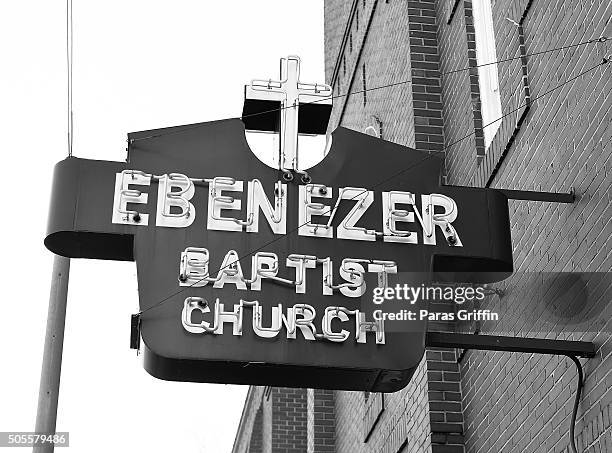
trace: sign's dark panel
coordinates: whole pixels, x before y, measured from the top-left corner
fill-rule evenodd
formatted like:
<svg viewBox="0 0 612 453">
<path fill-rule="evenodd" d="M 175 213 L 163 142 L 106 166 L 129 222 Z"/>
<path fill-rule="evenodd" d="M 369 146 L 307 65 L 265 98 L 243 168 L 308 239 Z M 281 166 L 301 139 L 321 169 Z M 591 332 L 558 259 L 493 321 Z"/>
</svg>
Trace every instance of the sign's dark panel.
<svg viewBox="0 0 612 453">
<path fill-rule="evenodd" d="M 480 283 L 502 278 L 513 271 L 507 201 L 503 193 L 490 189 L 447 187 L 440 184 L 441 156 L 416 151 L 343 128 L 335 130 L 331 150 L 324 160 L 308 171 L 312 181 L 307 184 L 298 177 L 286 182 L 281 173 L 261 163 L 247 146 L 242 121 L 229 120 L 130 134 L 131 145 L 127 164 L 69 158 L 56 165 L 46 246 L 55 253 L 71 257 L 123 260 L 136 260 L 146 369 L 157 378 L 176 380 L 395 392 L 407 384 L 424 353 L 425 322 L 415 322 L 407 332 L 384 332 L 384 326 L 373 321 L 370 305 L 361 303 L 374 285 L 395 282 L 399 273 L 429 272 L 436 281 L 454 281 L 458 273 Z"/>
</svg>

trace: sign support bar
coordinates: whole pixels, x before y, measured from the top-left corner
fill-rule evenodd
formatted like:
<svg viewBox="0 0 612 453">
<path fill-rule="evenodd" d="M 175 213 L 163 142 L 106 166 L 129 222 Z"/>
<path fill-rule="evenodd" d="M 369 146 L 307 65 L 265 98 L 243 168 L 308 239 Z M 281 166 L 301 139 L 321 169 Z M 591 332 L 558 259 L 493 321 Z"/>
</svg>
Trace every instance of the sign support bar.
<svg viewBox="0 0 612 453">
<path fill-rule="evenodd" d="M 573 189 L 568 193 L 541 192 L 537 191 L 509 190 L 511 189 L 496 189 L 498 190 L 506 195 L 508 199 L 521 200 L 551 202 L 562 203 L 574 203 L 576 197 Z"/>
<path fill-rule="evenodd" d="M 59 255 L 55 255 L 53 266 L 47 322 L 41 374 L 35 432 L 42 434 L 55 434 L 62 358 L 68 287 L 70 263 L 70 259 Z M 38 445 L 33 448 L 33 453 L 52 453 L 55 449 L 53 443 L 46 443 L 42 445 Z"/>
<path fill-rule="evenodd" d="M 453 333 L 431 332 L 426 333 L 426 347 L 455 348 L 480 350 L 514 352 L 570 356 L 588 358 L 594 357 L 596 353 L 595 345 L 591 342 L 526 338 Z"/>
<path fill-rule="evenodd" d="M 504 194 L 509 199 L 517 200 L 536 201 L 547 202 L 566 203 L 570 204 L 575 202 L 576 198 L 574 189 L 572 188 L 570 192 L 566 193 L 550 192 L 532 191 L 505 189 L 494 189 Z M 446 187 L 465 187 L 465 186 L 443 185 Z"/>
</svg>

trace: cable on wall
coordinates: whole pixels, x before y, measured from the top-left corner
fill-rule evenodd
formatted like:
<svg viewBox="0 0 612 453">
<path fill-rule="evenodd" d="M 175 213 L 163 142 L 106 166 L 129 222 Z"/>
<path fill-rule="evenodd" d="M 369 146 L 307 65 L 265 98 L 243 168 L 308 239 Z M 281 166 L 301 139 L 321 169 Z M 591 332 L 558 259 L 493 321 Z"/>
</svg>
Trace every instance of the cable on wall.
<svg viewBox="0 0 612 453">
<path fill-rule="evenodd" d="M 584 384 L 584 378 L 583 369 L 581 364 L 577 357 L 573 355 L 567 355 L 575 364 L 577 369 L 578 377 L 578 381 L 576 393 L 570 425 L 570 446 L 573 453 L 578 453 L 576 445 L 575 436 L 575 426 L 579 403 L 582 391 Z"/>
</svg>

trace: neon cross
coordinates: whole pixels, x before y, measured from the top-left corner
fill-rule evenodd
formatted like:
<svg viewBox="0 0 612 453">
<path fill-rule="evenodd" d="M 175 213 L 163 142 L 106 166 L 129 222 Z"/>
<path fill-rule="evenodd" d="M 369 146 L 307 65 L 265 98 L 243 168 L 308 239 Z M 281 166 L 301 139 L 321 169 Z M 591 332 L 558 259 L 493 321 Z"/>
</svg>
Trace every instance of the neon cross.
<svg viewBox="0 0 612 453">
<path fill-rule="evenodd" d="M 252 80 L 250 84 L 250 90 L 260 92 L 252 95 L 260 99 L 280 102 L 280 148 L 278 164 L 279 168 L 284 171 L 294 170 L 299 173 L 298 146 L 298 130 L 299 108 L 300 104 L 326 101 L 331 102 L 332 89 L 329 85 L 314 83 L 303 83 L 299 81 L 300 65 L 300 58 L 296 56 L 290 56 L 281 59 L 280 80 Z"/>
</svg>

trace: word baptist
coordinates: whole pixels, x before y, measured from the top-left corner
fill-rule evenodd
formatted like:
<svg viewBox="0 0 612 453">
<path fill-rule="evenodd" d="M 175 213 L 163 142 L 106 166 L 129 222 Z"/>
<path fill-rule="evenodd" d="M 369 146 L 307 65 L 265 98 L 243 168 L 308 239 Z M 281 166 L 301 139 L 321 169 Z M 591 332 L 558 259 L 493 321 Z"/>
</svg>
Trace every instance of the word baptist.
<svg viewBox="0 0 612 453">
<path fill-rule="evenodd" d="M 149 215 L 136 210 L 138 205 L 147 205 L 148 193 L 141 191 L 142 186 L 150 186 L 152 181 L 158 181 L 157 207 L 155 215 L 155 225 L 160 227 L 187 228 L 195 221 L 196 209 L 190 201 L 194 197 L 196 184 L 208 187 L 207 229 L 213 230 L 255 233 L 259 231 L 260 211 L 274 234 L 285 234 L 287 229 L 287 185 L 278 180 L 275 185 L 273 201 L 268 198 L 260 181 L 255 179 L 246 182 L 246 218 L 232 217 L 226 213 L 233 210 L 240 215 L 242 200 L 234 195 L 244 191 L 245 182 L 230 177 L 190 178 L 183 174 L 173 173 L 157 176 L 136 170 L 125 170 L 116 174 L 112 222 L 118 224 L 149 225 Z M 417 207 L 415 193 L 399 191 L 382 192 L 376 195 L 382 197 L 381 229 L 355 226 L 374 202 L 375 194 L 372 190 L 353 187 L 339 187 L 335 203 L 325 204 L 321 201 L 333 198 L 334 188 L 319 184 L 308 184 L 299 186 L 297 214 L 299 225 L 298 234 L 302 236 L 368 241 L 381 239 L 385 242 L 418 244 L 416 232 L 398 228 L 398 224 L 415 222 L 415 216 L 423 230 L 423 244 L 436 245 L 436 227 L 440 228 L 449 246 L 463 246 L 460 238 L 452 223 L 457 217 L 459 211 L 454 200 L 444 195 L 434 193 L 421 195 L 421 209 Z M 354 206 L 335 228 L 335 237 L 332 223 L 342 200 L 355 202 Z M 312 216 L 327 217 L 327 223 L 314 223 Z M 400 209 L 398 205 L 411 205 L 412 210 Z M 444 212 L 435 213 L 436 207 Z"/>
<path fill-rule="evenodd" d="M 207 248 L 188 247 L 181 254 L 179 273 L 179 286 L 198 288 L 212 283 L 214 288 L 222 289 L 226 284 L 234 285 L 236 289 L 246 291 L 248 285 L 252 291 L 261 291 L 262 280 L 280 283 L 287 286 L 294 287 L 297 294 L 306 294 L 307 269 L 315 269 L 320 263 L 322 275 L 322 295 L 331 296 L 336 291 L 347 297 L 360 297 L 366 292 L 365 272 L 377 273 L 379 285 L 386 288 L 389 274 L 397 274 L 397 264 L 393 261 L 347 258 L 342 260 L 339 273 L 344 282 L 333 285 L 333 261 L 329 258 L 318 258 L 312 255 L 289 254 L 285 260 L 287 268 L 294 268 L 295 279 L 278 276 L 279 266 L 279 258 L 275 253 L 258 251 L 251 258 L 251 275 L 248 279 L 243 272 L 238 253 L 234 250 L 228 251 L 219 268 L 216 276 L 211 276 L 209 269 L 210 256 Z"/>
</svg>

